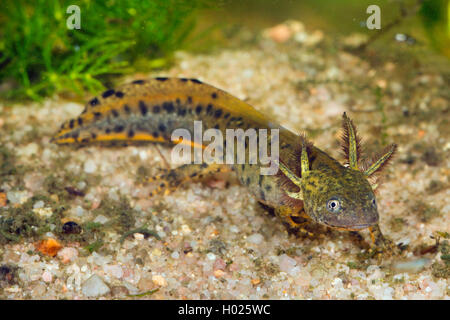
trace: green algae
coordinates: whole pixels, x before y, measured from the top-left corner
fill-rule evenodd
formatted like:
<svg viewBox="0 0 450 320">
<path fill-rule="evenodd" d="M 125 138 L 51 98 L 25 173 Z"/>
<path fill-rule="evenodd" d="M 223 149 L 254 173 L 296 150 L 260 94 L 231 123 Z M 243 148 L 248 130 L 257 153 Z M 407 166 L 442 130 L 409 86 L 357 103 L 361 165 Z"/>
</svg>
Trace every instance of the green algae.
<svg viewBox="0 0 450 320">
<path fill-rule="evenodd" d="M 170 64 L 174 51 L 187 45 L 187 38 L 193 34 L 198 9 L 206 7 L 210 5 L 208 0 L 193 0 L 188 2 L 177 0 L 164 0 L 142 1 L 138 0 L 120 1 L 84 1 L 76 4 L 79 10 L 80 25 L 78 29 L 69 28 L 67 24 L 73 21 L 74 11 L 65 12 L 75 3 L 69 0 L 49 1 L 5 0 L 0 11 L 0 82 L 9 82 L 12 89 L 1 93 L 9 98 L 28 98 L 39 100 L 54 93 L 73 92 L 81 96 L 85 90 L 95 93 L 101 90 L 120 74 L 161 68 Z"/>
</svg>

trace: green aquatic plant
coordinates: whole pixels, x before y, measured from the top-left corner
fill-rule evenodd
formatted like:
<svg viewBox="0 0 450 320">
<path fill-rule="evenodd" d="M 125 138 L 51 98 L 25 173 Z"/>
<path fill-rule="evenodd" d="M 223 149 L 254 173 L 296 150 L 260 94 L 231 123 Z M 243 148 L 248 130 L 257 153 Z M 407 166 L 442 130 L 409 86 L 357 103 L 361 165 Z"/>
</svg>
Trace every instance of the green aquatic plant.
<svg viewBox="0 0 450 320">
<path fill-rule="evenodd" d="M 134 71 L 138 64 L 139 72 L 162 67 L 169 63 L 171 54 L 175 50 L 182 48 L 195 25 L 195 12 L 200 8 L 207 6 L 209 0 L 159 0 L 143 1 L 139 0 L 79 1 L 60 0 L 56 1 L 36 0 L 3 0 L 0 5 L 0 85 L 0 95 L 10 98 L 21 98 L 26 97 L 38 100 L 44 96 L 64 92 L 74 92 L 80 95 L 86 90 L 92 93 L 97 92 L 110 82 L 115 75 Z M 67 20 L 72 21 L 73 11 L 66 12 L 68 7 L 75 4 L 80 8 L 80 29 L 71 29 L 67 27 Z"/>
</svg>

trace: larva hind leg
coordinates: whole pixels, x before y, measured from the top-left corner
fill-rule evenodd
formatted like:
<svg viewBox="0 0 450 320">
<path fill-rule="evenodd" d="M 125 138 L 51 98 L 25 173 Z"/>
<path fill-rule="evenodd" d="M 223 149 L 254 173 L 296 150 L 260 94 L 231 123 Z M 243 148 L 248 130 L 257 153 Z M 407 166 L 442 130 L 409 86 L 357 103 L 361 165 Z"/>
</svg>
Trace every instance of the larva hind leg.
<svg viewBox="0 0 450 320">
<path fill-rule="evenodd" d="M 283 224 L 287 227 L 288 231 L 292 232 L 296 234 L 301 234 L 309 236 L 313 236 L 313 234 L 304 228 L 307 224 L 311 222 L 311 218 L 307 216 L 303 209 L 299 210 L 295 210 L 289 207 L 279 207 L 275 209 L 276 215 L 280 218 Z"/>
<path fill-rule="evenodd" d="M 163 173 L 148 179 L 148 182 L 157 182 L 158 184 L 157 188 L 150 193 L 151 198 L 153 196 L 162 194 L 167 195 L 173 191 L 182 184 L 188 181 L 196 179 L 200 179 L 208 175 L 211 175 L 220 172 L 226 172 L 231 170 L 229 166 L 221 164 L 208 164 L 205 163 L 201 164 L 186 164 L 174 169 L 167 170 Z"/>
</svg>

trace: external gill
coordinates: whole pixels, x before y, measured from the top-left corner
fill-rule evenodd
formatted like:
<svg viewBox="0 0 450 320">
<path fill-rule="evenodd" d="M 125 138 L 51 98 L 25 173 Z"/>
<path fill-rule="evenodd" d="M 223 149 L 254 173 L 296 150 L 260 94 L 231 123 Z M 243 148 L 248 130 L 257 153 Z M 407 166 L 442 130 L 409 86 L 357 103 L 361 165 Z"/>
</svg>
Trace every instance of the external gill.
<svg viewBox="0 0 450 320">
<path fill-rule="evenodd" d="M 344 152 L 345 157 L 349 163 L 349 167 L 354 170 L 358 170 L 364 173 L 367 178 L 372 177 L 375 173 L 379 173 L 388 163 L 394 154 L 397 147 L 395 144 L 391 144 L 375 157 L 369 160 L 367 164 L 363 165 L 360 165 L 360 159 L 362 154 L 361 147 L 361 138 L 358 136 L 356 128 L 351 119 L 347 117 L 346 113 L 344 111 L 343 118 L 343 128 L 344 132 L 342 137 L 341 146 Z M 372 189 L 375 190 L 378 186 L 378 184 L 372 184 Z"/>
<path fill-rule="evenodd" d="M 298 193 L 286 191 L 289 196 L 296 199 L 303 200 L 302 183 L 302 179 L 294 174 L 291 170 L 280 161 L 279 166 L 280 170 L 297 186 L 300 188 Z M 301 176 L 304 177 L 309 173 L 309 163 L 306 145 L 304 136 L 302 140 L 301 159 Z"/>
</svg>

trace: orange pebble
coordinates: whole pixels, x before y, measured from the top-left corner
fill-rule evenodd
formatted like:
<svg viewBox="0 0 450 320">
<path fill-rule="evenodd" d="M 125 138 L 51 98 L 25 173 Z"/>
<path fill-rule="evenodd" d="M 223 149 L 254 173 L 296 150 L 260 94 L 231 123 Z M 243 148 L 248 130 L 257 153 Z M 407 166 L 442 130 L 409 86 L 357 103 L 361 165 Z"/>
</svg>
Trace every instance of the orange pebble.
<svg viewBox="0 0 450 320">
<path fill-rule="evenodd" d="M 50 238 L 39 242 L 36 246 L 37 250 L 42 253 L 49 256 L 54 257 L 57 253 L 62 247 L 62 245 L 56 240 L 52 238 Z"/>
<path fill-rule="evenodd" d="M 0 207 L 2 207 L 6 206 L 7 200 L 6 193 L 2 192 L 0 192 Z"/>
<path fill-rule="evenodd" d="M 419 130 L 418 133 L 418 137 L 420 138 L 424 137 L 425 133 L 425 131 L 423 130 Z"/>
</svg>

